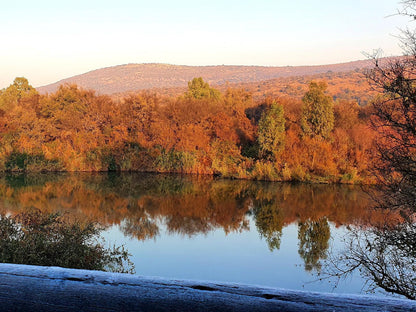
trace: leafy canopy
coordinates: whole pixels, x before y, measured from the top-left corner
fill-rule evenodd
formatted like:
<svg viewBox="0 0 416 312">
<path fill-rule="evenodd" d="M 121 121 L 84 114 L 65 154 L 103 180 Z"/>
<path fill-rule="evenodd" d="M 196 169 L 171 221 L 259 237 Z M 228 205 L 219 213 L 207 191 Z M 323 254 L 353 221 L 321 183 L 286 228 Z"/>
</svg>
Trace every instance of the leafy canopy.
<svg viewBox="0 0 416 312">
<path fill-rule="evenodd" d="M 260 149 L 260 157 L 265 158 L 275 157 L 284 149 L 285 137 L 285 122 L 283 106 L 274 102 L 268 111 L 264 112 L 259 122 L 258 131 L 258 141 Z"/>
<path fill-rule="evenodd" d="M 302 99 L 303 105 L 302 111 L 301 126 L 304 133 L 305 134 L 312 137 L 320 137 L 327 139 L 334 127 L 334 116 L 333 101 L 332 97 L 326 94 L 325 93 L 327 86 L 325 82 L 311 82 L 309 86 L 309 90 L 307 91 Z"/>
<path fill-rule="evenodd" d="M 26 78 L 22 77 L 17 77 L 11 85 L 5 89 L 0 91 L 0 109 L 6 111 L 13 109 L 16 105 L 23 101 L 27 98 L 38 95 L 36 89 L 31 86 Z"/>
<path fill-rule="evenodd" d="M 216 99 L 214 100 L 220 99 L 221 95 L 220 91 L 210 87 L 208 83 L 204 82 L 202 78 L 198 77 L 199 78 L 193 78 L 192 81 L 188 82 L 188 90 L 185 94 L 186 99 L 187 98 L 202 99 Z"/>
</svg>

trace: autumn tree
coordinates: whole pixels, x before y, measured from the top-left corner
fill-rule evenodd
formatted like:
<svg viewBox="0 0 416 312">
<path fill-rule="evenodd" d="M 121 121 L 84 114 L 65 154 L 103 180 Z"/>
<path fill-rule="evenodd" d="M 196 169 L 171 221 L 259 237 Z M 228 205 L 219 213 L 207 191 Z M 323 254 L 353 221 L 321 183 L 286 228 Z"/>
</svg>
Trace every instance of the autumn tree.
<svg viewBox="0 0 416 312">
<path fill-rule="evenodd" d="M 142 93 L 128 96 L 124 99 L 124 103 L 121 107 L 121 114 L 123 117 L 123 124 L 127 129 L 129 136 L 129 140 L 136 141 L 143 145 L 149 145 L 152 143 L 156 143 L 159 131 L 154 130 L 154 125 L 160 117 L 159 112 L 160 98 L 154 94 L 151 94 L 143 91 Z"/>
<path fill-rule="evenodd" d="M 334 107 L 334 128 L 339 128 L 344 130 L 348 130 L 352 129 L 357 126 L 360 122 L 359 117 L 359 111 L 360 109 L 358 103 L 353 101 L 339 100 L 341 101 L 337 101 Z"/>
<path fill-rule="evenodd" d="M 285 141 L 285 120 L 284 115 L 283 106 L 274 102 L 268 111 L 264 112 L 259 122 L 258 129 L 258 141 L 260 149 L 259 151 L 260 157 L 265 158 L 272 158 L 276 159 L 277 155 L 283 150 Z"/>
<path fill-rule="evenodd" d="M 320 137 L 327 139 L 334 127 L 333 98 L 325 93 L 327 86 L 325 82 L 311 82 L 309 85 L 309 89 L 302 99 L 303 105 L 301 121 L 301 126 L 304 133 L 309 136 L 314 137 Z"/>
</svg>

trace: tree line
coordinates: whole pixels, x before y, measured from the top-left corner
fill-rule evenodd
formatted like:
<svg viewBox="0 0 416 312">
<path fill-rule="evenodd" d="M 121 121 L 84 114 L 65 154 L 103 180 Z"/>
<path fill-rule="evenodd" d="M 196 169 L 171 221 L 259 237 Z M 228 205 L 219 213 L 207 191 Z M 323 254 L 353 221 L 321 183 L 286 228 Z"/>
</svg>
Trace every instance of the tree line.
<svg viewBox="0 0 416 312">
<path fill-rule="evenodd" d="M 201 78 L 195 78 L 189 82 L 187 91 L 183 95 L 167 97 L 144 91 L 116 99 L 71 85 L 62 85 L 55 93 L 40 95 L 25 78 L 16 78 L 12 85 L 0 91 L 0 171 L 134 171 L 206 174 L 235 178 L 282 181 L 309 181 L 354 183 L 371 182 L 369 166 L 375 133 L 369 126 L 369 107 L 360 107 L 356 102 L 344 100 L 334 101 L 332 96 L 327 93 L 325 81 L 312 81 L 302 99 L 288 98 L 267 98 L 261 101 L 254 101 L 251 94 L 241 89 L 227 89 L 224 93 L 212 88 Z"/>
</svg>

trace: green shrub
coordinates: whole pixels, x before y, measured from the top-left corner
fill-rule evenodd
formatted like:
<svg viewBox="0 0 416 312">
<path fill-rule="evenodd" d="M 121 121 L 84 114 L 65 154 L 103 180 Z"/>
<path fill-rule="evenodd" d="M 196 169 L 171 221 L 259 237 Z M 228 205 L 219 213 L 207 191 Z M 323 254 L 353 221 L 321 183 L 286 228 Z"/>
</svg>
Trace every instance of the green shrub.
<svg viewBox="0 0 416 312">
<path fill-rule="evenodd" d="M 177 151 L 172 149 L 168 151 L 162 149 L 161 153 L 158 156 L 155 161 L 155 166 L 159 171 L 164 172 L 190 172 L 196 163 L 196 158 L 193 154 L 189 152 Z"/>
<path fill-rule="evenodd" d="M 291 175 L 293 180 L 300 181 L 307 181 L 309 180 L 309 176 L 306 172 L 304 168 L 300 165 L 297 165 L 292 171 Z"/>
<path fill-rule="evenodd" d="M 6 159 L 5 164 L 5 171 L 29 171 L 33 172 L 48 171 L 62 171 L 63 167 L 59 160 L 50 160 L 45 158 L 43 154 L 33 155 L 25 153 L 16 152 L 12 152 Z"/>
<path fill-rule="evenodd" d="M 341 176 L 340 182 L 343 183 L 353 184 L 353 183 L 357 182 L 358 178 L 357 168 L 351 168 L 349 171 Z"/>
<path fill-rule="evenodd" d="M 28 154 L 25 153 L 13 152 L 8 157 L 5 163 L 5 169 L 8 171 L 25 171 L 27 167 L 28 158 Z"/>
<path fill-rule="evenodd" d="M 278 181 L 282 179 L 279 176 L 273 163 L 269 161 L 257 161 L 252 172 L 252 175 L 254 179 L 260 180 L 273 181 Z"/>
</svg>

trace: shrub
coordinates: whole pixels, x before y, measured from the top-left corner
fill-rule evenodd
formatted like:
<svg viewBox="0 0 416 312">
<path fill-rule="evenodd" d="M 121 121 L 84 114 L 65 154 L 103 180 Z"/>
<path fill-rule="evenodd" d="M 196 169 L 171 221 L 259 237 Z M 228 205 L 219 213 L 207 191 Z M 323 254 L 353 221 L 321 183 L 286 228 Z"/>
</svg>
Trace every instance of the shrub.
<svg viewBox="0 0 416 312">
<path fill-rule="evenodd" d="M 10 154 L 5 163 L 5 169 L 9 171 L 25 171 L 27 167 L 28 158 L 28 154 L 24 153 L 22 153 L 14 152 Z"/>
<path fill-rule="evenodd" d="M 238 177 L 239 168 L 244 159 L 241 155 L 240 151 L 236 144 L 230 141 L 222 141 L 217 139 L 212 142 L 211 145 L 212 171 L 213 169 L 214 174 L 226 177 L 234 178 Z"/>
<path fill-rule="evenodd" d="M 281 180 L 281 179 L 275 168 L 274 163 L 267 161 L 257 161 L 252 172 L 253 179 L 260 180 L 273 181 L 277 181 Z"/>
<path fill-rule="evenodd" d="M 292 173 L 291 175 L 294 180 L 299 181 L 303 181 L 308 180 L 309 176 L 305 171 L 305 170 L 301 165 L 297 165 L 292 171 Z"/>
<path fill-rule="evenodd" d="M 49 171 L 62 171 L 63 167 L 59 160 L 54 160 L 46 159 L 44 155 L 40 154 L 36 155 L 33 155 L 25 153 L 16 152 L 12 152 L 7 158 L 5 162 L 5 171 L 28 171 L 32 172 Z"/>
<path fill-rule="evenodd" d="M 285 181 L 290 181 L 292 178 L 292 174 L 290 169 L 288 165 L 285 164 L 282 170 L 282 174 L 284 182 Z"/>
<path fill-rule="evenodd" d="M 196 158 L 193 153 L 181 151 L 177 151 L 172 149 L 168 151 L 163 149 L 160 154 L 155 161 L 155 166 L 159 171 L 164 172 L 176 172 L 187 173 L 191 172 L 196 163 Z"/>
</svg>

